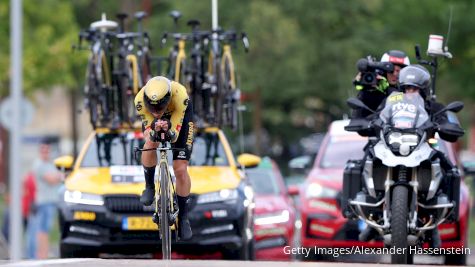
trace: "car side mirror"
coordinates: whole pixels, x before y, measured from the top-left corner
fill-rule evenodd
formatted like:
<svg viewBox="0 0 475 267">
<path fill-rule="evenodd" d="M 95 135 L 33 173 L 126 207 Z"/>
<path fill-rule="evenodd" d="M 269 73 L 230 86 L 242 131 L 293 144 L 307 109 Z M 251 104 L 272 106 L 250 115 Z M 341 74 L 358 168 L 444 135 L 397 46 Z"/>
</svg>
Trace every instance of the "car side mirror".
<svg viewBox="0 0 475 267">
<path fill-rule="evenodd" d="M 245 153 L 238 156 L 237 160 L 240 166 L 242 166 L 246 168 L 251 168 L 256 167 L 260 164 L 261 160 L 261 157 L 251 154 Z"/>
<path fill-rule="evenodd" d="M 309 168 L 311 164 L 311 161 L 312 157 L 308 155 L 304 155 L 304 156 L 297 157 L 290 160 L 288 164 L 289 169 L 297 173 L 305 173 Z"/>
<path fill-rule="evenodd" d="M 465 175 L 474 176 L 475 176 L 475 161 L 465 161 L 463 162 L 462 162 L 464 173 Z"/>
<path fill-rule="evenodd" d="M 62 171 L 71 171 L 73 166 L 74 160 L 73 156 L 67 155 L 66 156 L 62 156 L 54 160 L 54 165 L 55 163 L 56 168 Z"/>
<path fill-rule="evenodd" d="M 288 187 L 288 194 L 291 196 L 295 196 L 299 194 L 299 187 L 295 185 L 292 185 Z"/>
</svg>

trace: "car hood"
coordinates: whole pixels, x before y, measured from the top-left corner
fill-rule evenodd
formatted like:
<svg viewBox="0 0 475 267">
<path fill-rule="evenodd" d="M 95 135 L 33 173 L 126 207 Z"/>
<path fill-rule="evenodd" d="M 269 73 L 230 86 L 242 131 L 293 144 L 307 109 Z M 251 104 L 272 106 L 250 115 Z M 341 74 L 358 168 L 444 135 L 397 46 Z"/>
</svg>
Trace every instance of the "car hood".
<svg viewBox="0 0 475 267">
<path fill-rule="evenodd" d="M 241 177 L 236 169 L 231 167 L 197 167 L 193 166 L 188 169 L 190 174 L 192 187 L 191 188 L 191 193 L 200 194 L 217 191 L 224 189 L 228 189 L 237 188 L 241 180 L 240 176 Z"/>
<path fill-rule="evenodd" d="M 73 172 L 66 180 L 65 184 L 66 190 L 77 190 L 82 192 L 102 195 L 109 194 L 140 194 L 144 188 L 144 182 L 135 182 L 113 183 L 109 167 L 104 168 L 81 168 Z M 231 167 L 189 167 L 189 172 L 192 182 L 191 193 L 200 194 L 238 187 L 240 180 L 240 176 L 237 170 Z"/>
<path fill-rule="evenodd" d="M 288 204 L 282 196 L 278 195 L 256 195 L 255 198 L 255 214 L 258 215 L 269 213 L 271 213 L 289 209 Z"/>
<path fill-rule="evenodd" d="M 319 183 L 323 186 L 324 186 L 338 190 L 341 190 L 343 185 L 343 169 L 322 169 L 316 168 L 311 171 L 308 175 L 306 182 L 310 183 L 314 181 Z"/>
</svg>

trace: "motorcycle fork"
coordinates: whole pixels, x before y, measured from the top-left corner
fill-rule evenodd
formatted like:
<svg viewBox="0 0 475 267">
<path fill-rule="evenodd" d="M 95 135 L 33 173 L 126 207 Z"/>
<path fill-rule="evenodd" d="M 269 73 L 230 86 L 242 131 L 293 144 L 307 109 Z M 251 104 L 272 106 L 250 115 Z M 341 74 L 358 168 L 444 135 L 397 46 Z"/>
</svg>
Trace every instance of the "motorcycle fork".
<svg viewBox="0 0 475 267">
<path fill-rule="evenodd" d="M 418 189 L 417 172 L 417 167 L 413 167 L 411 170 L 411 180 L 409 184 L 412 188 L 412 197 L 409 208 L 409 228 L 411 232 L 415 231 L 417 226 L 418 207 L 417 202 Z"/>
<path fill-rule="evenodd" d="M 392 167 L 388 167 L 387 169 L 385 185 L 385 194 L 384 196 L 385 200 L 384 204 L 383 217 L 385 229 L 389 230 L 390 222 L 389 216 L 390 212 L 391 202 L 391 189 L 394 183 L 393 176 L 393 169 Z"/>
</svg>

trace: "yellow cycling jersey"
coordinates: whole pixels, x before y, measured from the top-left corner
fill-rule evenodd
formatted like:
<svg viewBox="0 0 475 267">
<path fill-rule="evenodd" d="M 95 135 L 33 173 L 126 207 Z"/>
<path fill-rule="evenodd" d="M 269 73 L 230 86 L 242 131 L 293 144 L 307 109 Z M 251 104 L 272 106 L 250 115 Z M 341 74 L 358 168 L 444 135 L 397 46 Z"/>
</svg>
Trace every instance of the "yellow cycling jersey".
<svg viewBox="0 0 475 267">
<path fill-rule="evenodd" d="M 186 109 L 187 109 L 189 98 L 185 87 L 179 83 L 172 81 L 171 84 L 172 95 L 171 100 L 165 112 L 162 117 L 170 118 L 171 124 L 171 128 L 170 130 L 174 132 L 174 139 L 170 142 L 174 143 L 178 138 L 182 125 Z M 151 124 L 155 118 L 146 108 L 144 102 L 144 88 L 142 88 L 137 94 L 134 101 L 135 107 L 137 111 L 137 115 L 141 118 L 144 129 L 150 128 Z"/>
</svg>

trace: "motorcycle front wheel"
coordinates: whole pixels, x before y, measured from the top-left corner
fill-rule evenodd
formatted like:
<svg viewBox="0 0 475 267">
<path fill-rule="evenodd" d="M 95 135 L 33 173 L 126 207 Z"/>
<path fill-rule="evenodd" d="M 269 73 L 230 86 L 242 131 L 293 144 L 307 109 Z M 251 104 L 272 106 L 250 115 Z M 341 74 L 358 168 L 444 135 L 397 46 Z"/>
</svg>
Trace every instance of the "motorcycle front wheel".
<svg viewBox="0 0 475 267">
<path fill-rule="evenodd" d="M 408 188 L 402 185 L 399 185 L 394 187 L 392 194 L 391 209 L 391 246 L 396 248 L 396 251 L 401 251 L 405 253 L 395 253 L 391 255 L 391 264 L 407 264 L 408 262 L 409 251 L 407 238 L 408 204 Z"/>
</svg>

